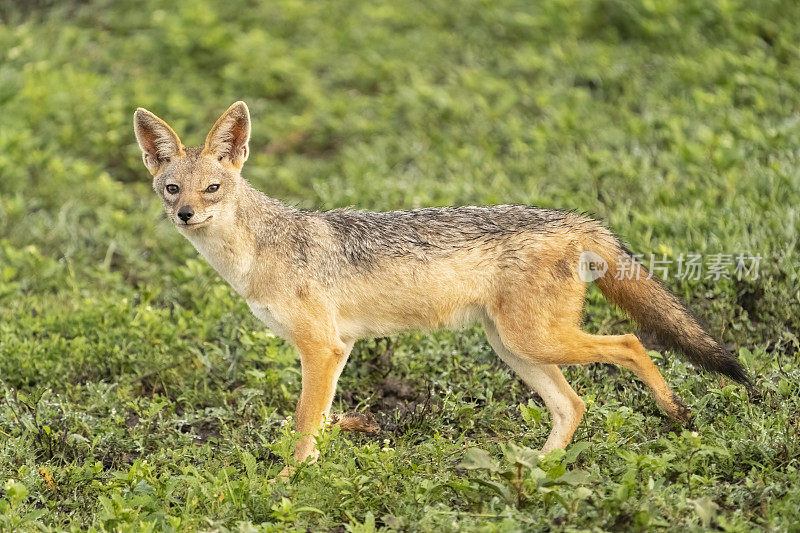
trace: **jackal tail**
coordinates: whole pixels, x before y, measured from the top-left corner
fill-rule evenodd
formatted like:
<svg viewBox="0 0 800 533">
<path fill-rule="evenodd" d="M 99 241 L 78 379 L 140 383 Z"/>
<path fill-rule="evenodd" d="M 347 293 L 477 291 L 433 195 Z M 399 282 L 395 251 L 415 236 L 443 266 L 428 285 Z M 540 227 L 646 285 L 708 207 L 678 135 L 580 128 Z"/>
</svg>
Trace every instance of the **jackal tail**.
<svg viewBox="0 0 800 533">
<path fill-rule="evenodd" d="M 605 297 L 627 312 L 644 331 L 653 335 L 659 344 L 683 353 L 693 363 L 706 370 L 723 374 L 740 383 L 750 386 L 752 382 L 745 367 L 733 355 L 706 332 L 688 310 L 682 304 L 658 279 L 649 276 L 647 269 L 617 240 L 616 246 L 608 246 L 603 256 L 610 266 L 604 275 L 594 281 Z M 620 260 L 626 261 L 626 265 L 632 265 L 634 269 L 620 270 L 616 268 Z M 617 275 L 624 272 L 624 276 Z"/>
</svg>

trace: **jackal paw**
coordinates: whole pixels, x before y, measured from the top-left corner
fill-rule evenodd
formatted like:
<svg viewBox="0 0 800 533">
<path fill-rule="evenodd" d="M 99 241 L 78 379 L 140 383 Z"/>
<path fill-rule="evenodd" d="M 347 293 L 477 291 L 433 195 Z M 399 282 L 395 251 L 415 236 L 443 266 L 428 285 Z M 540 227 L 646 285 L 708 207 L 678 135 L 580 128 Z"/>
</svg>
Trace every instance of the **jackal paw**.
<svg viewBox="0 0 800 533">
<path fill-rule="evenodd" d="M 686 424 L 691 418 L 692 414 L 691 410 L 677 395 L 673 393 L 672 398 L 672 405 L 667 414 L 674 420 L 682 424 Z"/>
<path fill-rule="evenodd" d="M 269 479 L 268 482 L 269 484 L 284 483 L 289 483 L 293 474 L 295 470 L 293 467 L 286 465 L 281 471 L 276 478 Z"/>
</svg>

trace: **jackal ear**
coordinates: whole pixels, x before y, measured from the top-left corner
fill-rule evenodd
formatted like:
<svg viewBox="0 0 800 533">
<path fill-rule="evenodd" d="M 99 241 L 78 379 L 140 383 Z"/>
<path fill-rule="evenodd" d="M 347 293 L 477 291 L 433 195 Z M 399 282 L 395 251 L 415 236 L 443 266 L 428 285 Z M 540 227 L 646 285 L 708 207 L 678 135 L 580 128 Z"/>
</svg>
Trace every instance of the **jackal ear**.
<svg viewBox="0 0 800 533">
<path fill-rule="evenodd" d="M 162 165 L 175 156 L 183 153 L 183 147 L 177 135 L 168 124 L 152 113 L 142 108 L 138 108 L 134 114 L 134 129 L 137 141 L 143 153 L 143 162 L 152 175 L 156 175 Z"/>
<path fill-rule="evenodd" d="M 203 152 L 215 156 L 221 161 L 227 161 L 237 169 L 241 169 L 249 154 L 250 122 L 249 110 L 244 102 L 239 101 L 231 105 L 228 109 L 216 122 L 207 136 Z"/>
</svg>

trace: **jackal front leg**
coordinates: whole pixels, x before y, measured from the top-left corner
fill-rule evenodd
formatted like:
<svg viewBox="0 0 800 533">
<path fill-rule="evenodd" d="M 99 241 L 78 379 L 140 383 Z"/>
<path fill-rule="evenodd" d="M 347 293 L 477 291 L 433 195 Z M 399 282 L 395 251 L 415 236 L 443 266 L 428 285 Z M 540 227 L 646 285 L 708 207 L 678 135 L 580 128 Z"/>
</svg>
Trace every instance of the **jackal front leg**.
<svg viewBox="0 0 800 533">
<path fill-rule="evenodd" d="M 295 448 L 294 457 L 298 462 L 315 461 L 319 454 L 314 438 L 322 428 L 329 413 L 335 392 L 337 381 L 352 348 L 352 343 L 348 344 L 331 340 L 297 339 L 296 344 L 300 352 L 302 369 L 301 392 L 296 411 L 296 430 L 301 436 Z M 292 471 L 287 465 L 280 474 L 281 479 L 287 479 Z"/>
</svg>

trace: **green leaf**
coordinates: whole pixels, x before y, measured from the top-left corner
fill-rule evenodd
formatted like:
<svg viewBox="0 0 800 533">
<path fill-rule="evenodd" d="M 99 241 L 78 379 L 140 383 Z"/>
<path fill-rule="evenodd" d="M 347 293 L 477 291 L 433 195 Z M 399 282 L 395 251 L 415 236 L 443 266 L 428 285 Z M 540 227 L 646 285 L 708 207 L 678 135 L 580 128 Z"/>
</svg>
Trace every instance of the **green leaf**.
<svg viewBox="0 0 800 533">
<path fill-rule="evenodd" d="M 566 471 L 566 465 L 560 463 L 553 466 L 547 470 L 547 477 L 553 480 L 557 479 L 564 475 Z"/>
<path fill-rule="evenodd" d="M 565 473 L 558 478 L 559 482 L 568 484 L 573 485 L 578 485 L 586 483 L 588 481 L 590 476 L 589 473 L 583 470 L 572 470 Z"/>
<path fill-rule="evenodd" d="M 491 472 L 495 472 L 499 471 L 499 465 L 493 458 L 489 452 L 479 448 L 472 448 L 468 449 L 458 467 L 472 470 L 483 469 L 489 470 Z"/>
<path fill-rule="evenodd" d="M 490 480 L 486 480 L 478 478 L 472 478 L 471 481 L 488 488 L 492 490 L 502 497 L 508 502 L 514 502 L 515 498 L 512 495 L 510 487 L 504 484 L 494 481 Z"/>
<path fill-rule="evenodd" d="M 256 475 L 257 469 L 257 465 L 255 457 L 249 452 L 246 451 L 242 453 L 242 461 L 245 467 L 247 477 L 252 480 Z"/>
<path fill-rule="evenodd" d="M 534 404 L 532 400 L 529 400 L 527 405 L 523 404 L 519 404 L 520 412 L 523 419 L 529 426 L 534 426 L 540 423 L 542 416 L 542 411 L 539 407 Z"/>
<path fill-rule="evenodd" d="M 568 447 L 564 456 L 564 461 L 566 464 L 570 464 L 574 462 L 582 452 L 586 450 L 590 447 L 590 443 L 586 441 L 582 441 L 574 444 Z"/>
<path fill-rule="evenodd" d="M 16 507 L 26 499 L 29 492 L 27 487 L 22 482 L 11 479 L 6 482 L 4 488 L 12 506 Z"/>
<path fill-rule="evenodd" d="M 707 496 L 701 498 L 693 500 L 686 500 L 694 505 L 697 515 L 701 520 L 704 527 L 708 527 L 712 519 L 716 517 L 719 506 Z"/>
</svg>

